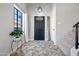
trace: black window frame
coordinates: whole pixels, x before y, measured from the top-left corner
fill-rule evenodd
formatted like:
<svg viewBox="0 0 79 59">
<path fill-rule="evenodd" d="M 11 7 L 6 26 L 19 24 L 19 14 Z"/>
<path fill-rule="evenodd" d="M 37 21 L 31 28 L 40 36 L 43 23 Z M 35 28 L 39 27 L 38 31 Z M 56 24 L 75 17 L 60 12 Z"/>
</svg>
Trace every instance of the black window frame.
<svg viewBox="0 0 79 59">
<path fill-rule="evenodd" d="M 15 23 L 16 20 L 16 24 L 14 24 L 14 30 L 22 30 L 22 16 L 23 16 L 21 11 L 18 10 L 16 7 L 14 7 L 14 23 Z M 20 20 L 21 22 L 20 22 L 21 27 L 19 27 L 19 17 L 20 17 Z M 21 15 L 17 14 L 20 13 Z M 15 25 L 17 26 L 15 27 Z M 16 14 L 15 14 L 16 11 Z M 15 10 L 17 10 L 15 11 Z M 16 16 L 15 16 L 16 15 Z M 17 17 L 17 18 L 16 17 Z M 19 29 L 20 28 L 20 29 Z"/>
</svg>

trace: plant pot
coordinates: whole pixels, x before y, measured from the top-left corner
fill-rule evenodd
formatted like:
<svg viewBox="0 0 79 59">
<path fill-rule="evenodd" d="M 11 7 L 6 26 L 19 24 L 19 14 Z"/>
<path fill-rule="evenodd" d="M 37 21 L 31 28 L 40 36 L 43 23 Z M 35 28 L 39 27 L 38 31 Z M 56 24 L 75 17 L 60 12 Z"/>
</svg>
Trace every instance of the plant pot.
<svg viewBox="0 0 79 59">
<path fill-rule="evenodd" d="M 15 38 L 12 40 L 17 41 L 21 40 L 21 37 L 17 38 Z"/>
</svg>

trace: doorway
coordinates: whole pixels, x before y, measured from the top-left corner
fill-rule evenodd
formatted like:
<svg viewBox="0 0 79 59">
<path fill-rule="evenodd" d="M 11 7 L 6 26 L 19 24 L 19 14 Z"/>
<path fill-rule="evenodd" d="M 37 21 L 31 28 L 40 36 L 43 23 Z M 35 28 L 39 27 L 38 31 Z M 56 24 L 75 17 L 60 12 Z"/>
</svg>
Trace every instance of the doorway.
<svg viewBox="0 0 79 59">
<path fill-rule="evenodd" d="M 44 40 L 45 38 L 45 16 L 34 16 L 34 40 Z"/>
</svg>

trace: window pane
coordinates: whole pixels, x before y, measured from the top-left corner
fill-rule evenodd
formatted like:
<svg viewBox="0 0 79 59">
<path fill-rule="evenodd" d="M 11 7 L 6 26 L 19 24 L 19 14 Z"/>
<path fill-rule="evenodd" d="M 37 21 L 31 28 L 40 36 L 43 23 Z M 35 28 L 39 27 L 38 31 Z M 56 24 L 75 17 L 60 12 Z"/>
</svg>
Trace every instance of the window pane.
<svg viewBox="0 0 79 59">
<path fill-rule="evenodd" d="M 15 23 L 17 23 L 17 20 L 14 20 Z"/>
<path fill-rule="evenodd" d="M 14 27 L 17 27 L 17 23 L 15 21 L 14 23 Z"/>
<path fill-rule="evenodd" d="M 20 24 L 22 23 L 18 21 L 18 24 Z"/>
<path fill-rule="evenodd" d="M 17 30 L 17 27 L 14 27 L 14 30 Z"/>
<path fill-rule="evenodd" d="M 21 27 L 21 23 L 18 23 L 18 27 Z"/>
<path fill-rule="evenodd" d="M 14 14 L 17 14 L 17 10 L 18 9 L 14 8 Z"/>
<path fill-rule="evenodd" d="M 18 16 L 21 17 L 21 13 L 22 12 L 18 11 Z"/>
<path fill-rule="evenodd" d="M 20 27 L 18 27 L 18 30 L 22 30 L 22 28 Z"/>
<path fill-rule="evenodd" d="M 22 17 L 18 15 L 18 18 L 20 18 Z"/>
<path fill-rule="evenodd" d="M 19 17 L 18 21 L 21 22 L 21 19 Z"/>
<path fill-rule="evenodd" d="M 14 7 L 14 30 L 17 30 L 18 27 L 18 30 L 22 30 L 22 14 L 18 9 Z M 18 22 L 17 23 L 17 21 L 18 21 Z"/>
<path fill-rule="evenodd" d="M 14 15 L 14 20 L 17 20 L 17 15 Z"/>
</svg>

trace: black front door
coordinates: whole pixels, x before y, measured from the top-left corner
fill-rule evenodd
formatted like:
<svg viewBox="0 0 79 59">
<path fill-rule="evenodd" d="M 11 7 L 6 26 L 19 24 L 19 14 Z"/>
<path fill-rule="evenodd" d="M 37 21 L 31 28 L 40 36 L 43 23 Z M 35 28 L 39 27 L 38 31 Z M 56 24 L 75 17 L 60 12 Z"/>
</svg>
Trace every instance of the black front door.
<svg viewBox="0 0 79 59">
<path fill-rule="evenodd" d="M 35 20 L 34 27 L 34 40 L 44 40 L 45 34 L 45 20 L 44 16 L 35 16 L 34 19 Z"/>
</svg>

